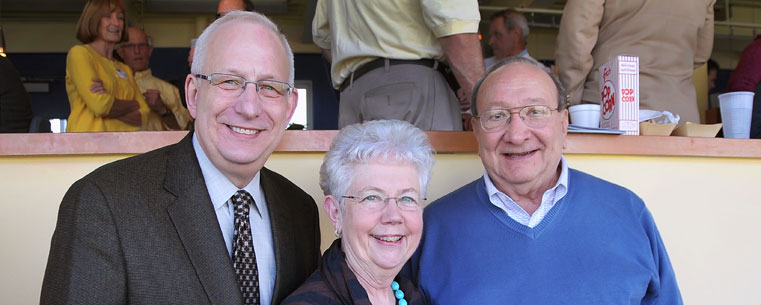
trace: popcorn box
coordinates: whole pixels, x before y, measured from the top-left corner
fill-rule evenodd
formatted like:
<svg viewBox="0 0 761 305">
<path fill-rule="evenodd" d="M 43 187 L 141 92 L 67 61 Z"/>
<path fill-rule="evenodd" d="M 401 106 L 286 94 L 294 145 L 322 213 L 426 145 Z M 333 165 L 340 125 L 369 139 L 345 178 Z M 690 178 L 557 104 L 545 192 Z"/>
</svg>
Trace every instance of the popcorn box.
<svg viewBox="0 0 761 305">
<path fill-rule="evenodd" d="M 639 135 L 639 60 L 637 56 L 625 55 L 619 55 L 599 69 L 600 73 L 601 111 L 601 118 L 600 127 L 605 128 L 624 130 L 626 135 Z"/>
</svg>

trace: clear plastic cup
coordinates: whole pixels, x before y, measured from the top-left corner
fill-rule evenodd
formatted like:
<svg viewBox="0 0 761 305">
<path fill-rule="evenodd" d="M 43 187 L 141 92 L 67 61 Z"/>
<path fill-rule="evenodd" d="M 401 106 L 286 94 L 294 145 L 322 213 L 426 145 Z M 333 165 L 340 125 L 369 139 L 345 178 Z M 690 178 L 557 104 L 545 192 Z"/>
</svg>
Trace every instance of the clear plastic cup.
<svg viewBox="0 0 761 305">
<path fill-rule="evenodd" d="M 743 91 L 725 93 L 718 96 L 720 104 L 721 115 L 723 126 L 723 133 L 725 138 L 749 138 L 753 106 L 753 102 L 754 92 Z"/>
</svg>

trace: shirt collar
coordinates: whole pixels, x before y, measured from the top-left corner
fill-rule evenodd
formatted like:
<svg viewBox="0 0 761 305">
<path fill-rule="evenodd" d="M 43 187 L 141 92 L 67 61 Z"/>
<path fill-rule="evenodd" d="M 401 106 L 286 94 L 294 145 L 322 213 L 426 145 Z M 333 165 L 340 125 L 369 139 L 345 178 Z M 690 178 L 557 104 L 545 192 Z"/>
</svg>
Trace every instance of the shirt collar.
<svg viewBox="0 0 761 305">
<path fill-rule="evenodd" d="M 567 190 L 568 182 L 568 169 L 567 162 L 562 154 L 561 157 L 560 164 L 561 168 L 561 172 L 556 183 L 550 190 L 558 189 L 559 190 Z M 494 197 L 495 195 L 499 196 L 503 196 L 512 200 L 509 196 L 498 190 L 490 178 L 486 169 L 484 173 L 484 178 L 486 190 L 490 198 Z M 556 201 L 560 199 L 560 196 L 554 200 Z M 566 192 L 562 192 L 563 194 Z"/>
<path fill-rule="evenodd" d="M 215 210 L 225 205 L 228 201 L 239 189 L 211 163 L 200 144 L 194 132 L 192 139 L 193 145 L 211 201 Z M 249 183 L 242 189 L 250 193 L 255 200 L 255 209 L 261 218 L 262 205 L 264 204 L 263 200 L 257 200 L 263 198 L 260 186 L 260 170 Z"/>
<path fill-rule="evenodd" d="M 136 80 L 137 79 L 139 79 L 152 76 L 152 74 L 151 69 L 145 69 L 147 70 L 136 72 L 138 71 L 134 72 Z"/>
</svg>

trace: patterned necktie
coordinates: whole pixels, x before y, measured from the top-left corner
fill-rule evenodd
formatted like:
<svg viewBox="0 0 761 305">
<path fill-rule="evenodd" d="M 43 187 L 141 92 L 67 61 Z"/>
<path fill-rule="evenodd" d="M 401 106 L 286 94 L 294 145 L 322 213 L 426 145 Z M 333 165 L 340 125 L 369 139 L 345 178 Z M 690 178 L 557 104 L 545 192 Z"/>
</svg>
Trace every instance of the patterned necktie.
<svg viewBox="0 0 761 305">
<path fill-rule="evenodd" d="M 253 243 L 251 233 L 251 229 L 249 217 L 249 212 L 254 201 L 250 194 L 243 190 L 239 190 L 236 194 L 232 196 L 232 202 L 234 206 L 234 220 L 235 228 L 233 242 L 233 265 L 239 280 L 240 288 L 243 298 L 245 304 L 259 304 L 259 288 L 258 273 Z"/>
</svg>

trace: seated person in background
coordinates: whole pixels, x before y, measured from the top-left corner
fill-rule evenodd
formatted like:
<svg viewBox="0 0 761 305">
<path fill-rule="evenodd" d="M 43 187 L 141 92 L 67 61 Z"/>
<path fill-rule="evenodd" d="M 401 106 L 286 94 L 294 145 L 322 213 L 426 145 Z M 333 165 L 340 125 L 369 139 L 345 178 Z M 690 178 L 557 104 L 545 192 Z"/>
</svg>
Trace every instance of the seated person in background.
<svg viewBox="0 0 761 305">
<path fill-rule="evenodd" d="M 195 47 L 195 46 L 197 39 L 198 38 L 195 38 L 190 41 L 190 45 L 191 44 L 187 60 L 188 63 L 188 67 L 191 67 L 192 65 Z"/>
<path fill-rule="evenodd" d="M 722 122 L 720 120 L 720 113 L 718 112 L 719 104 L 718 96 L 724 92 L 717 92 L 719 91 L 716 87 L 716 81 L 720 68 L 719 64 L 714 60 L 709 58 L 707 62 L 707 83 L 709 103 L 708 106 L 708 111 L 706 111 L 706 122 L 704 123 L 710 124 Z M 715 110 L 711 110 L 711 108 L 715 108 Z"/>
<path fill-rule="evenodd" d="M 397 274 L 418 246 L 422 231 L 422 208 L 433 162 L 433 151 L 425 134 L 409 123 L 395 120 L 380 120 L 351 125 L 342 129 L 333 141 L 320 170 L 320 185 L 325 195 L 324 207 L 335 229 L 336 240 L 324 254 L 320 268 L 308 278 L 306 282 L 285 300 L 283 304 L 319 304 L 324 305 L 375 304 L 424 304 L 421 296 L 411 281 Z"/>
<path fill-rule="evenodd" d="M 435 304 L 583 304 L 587 305 L 634 304 L 683 304 L 667 253 L 653 219 L 642 200 L 627 189 L 568 167 L 561 151 L 565 147 L 568 121 L 564 89 L 557 78 L 536 61 L 522 57 L 512 57 L 498 64 L 475 85 L 473 99 L 474 131 L 479 147 L 479 155 L 485 168 L 484 176 L 432 203 L 425 209 L 423 237 L 420 248 L 405 269 L 426 297 Z"/>
<path fill-rule="evenodd" d="M 178 88 L 165 81 L 153 76 L 148 66 L 153 48 L 151 41 L 144 31 L 130 26 L 127 30 L 128 41 L 121 43 L 117 49 L 118 54 L 133 71 L 136 82 L 142 92 L 151 111 L 148 117 L 145 130 L 174 130 L 187 129 L 191 119 L 188 110 L 182 106 Z"/>
<path fill-rule="evenodd" d="M 67 55 L 66 76 L 66 87 L 71 109 L 66 132 L 123 131 L 135 131 L 140 129 L 147 120 L 150 110 L 141 93 L 128 66 L 113 59 L 113 51 L 116 43 L 126 41 L 125 24 L 125 9 L 121 0 L 89 0 L 85 6 L 77 25 L 77 38 L 85 45 L 77 45 L 71 48 Z"/>
<path fill-rule="evenodd" d="M 750 138 L 761 138 L 761 34 L 759 34 L 751 44 L 746 47 L 742 53 L 739 61 L 729 80 L 727 87 L 727 92 L 742 91 L 748 91 L 755 92 L 754 98 L 753 113 L 751 125 Z"/>
<path fill-rule="evenodd" d="M 486 71 L 498 62 L 508 57 L 515 56 L 522 56 L 531 58 L 527 49 L 527 45 L 529 34 L 529 27 L 525 16 L 521 13 L 513 9 L 507 9 L 492 15 L 490 20 L 488 45 L 492 48 L 494 56 L 484 59 Z"/>
<path fill-rule="evenodd" d="M 707 62 L 707 86 L 709 91 L 713 90 L 716 86 L 716 81 L 720 67 L 716 61 L 712 59 L 709 58 Z"/>
<path fill-rule="evenodd" d="M 5 57 L 0 56 L 0 133 L 25 133 L 29 131 L 30 126 L 33 115 L 29 96 L 21 81 L 18 73 L 9 60 Z"/>
</svg>

